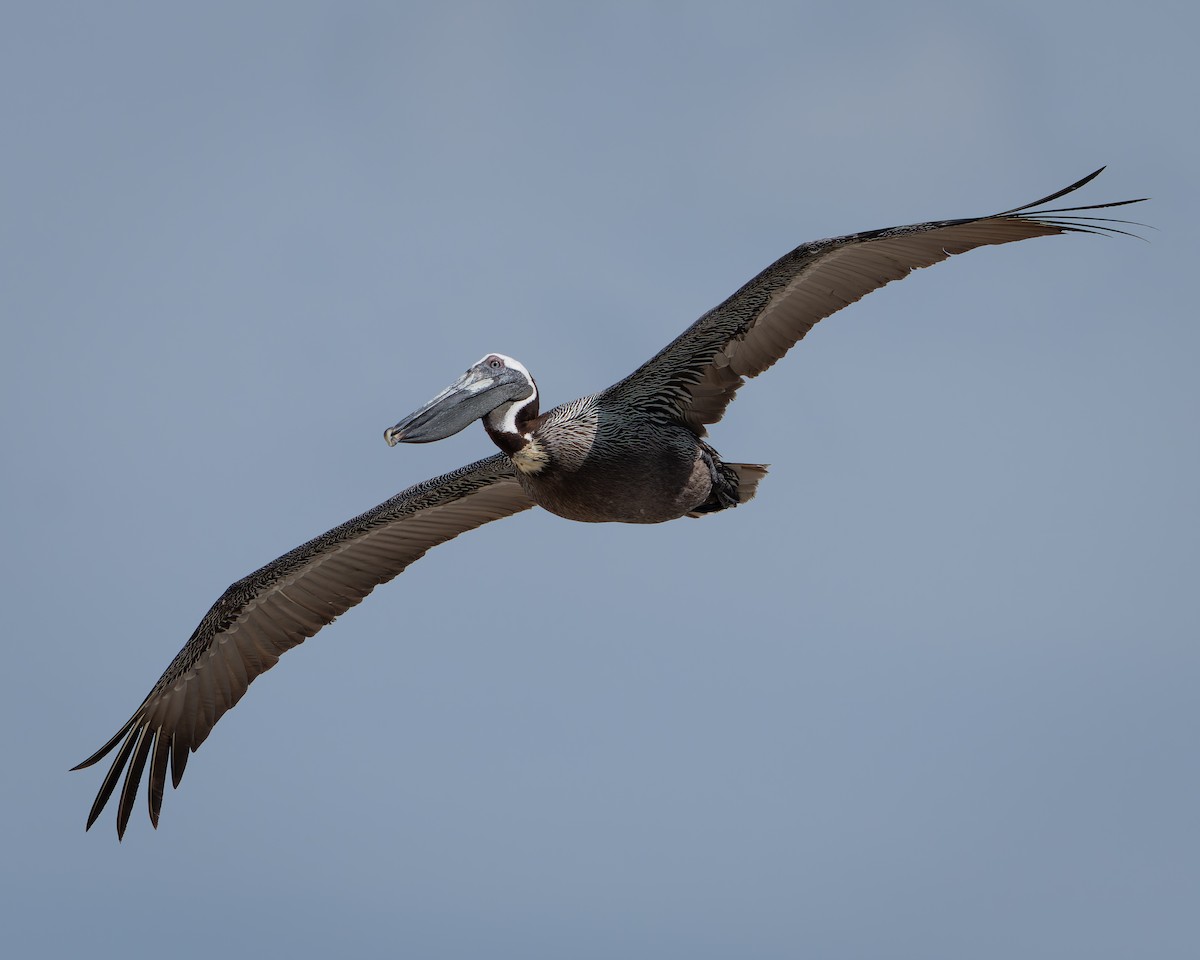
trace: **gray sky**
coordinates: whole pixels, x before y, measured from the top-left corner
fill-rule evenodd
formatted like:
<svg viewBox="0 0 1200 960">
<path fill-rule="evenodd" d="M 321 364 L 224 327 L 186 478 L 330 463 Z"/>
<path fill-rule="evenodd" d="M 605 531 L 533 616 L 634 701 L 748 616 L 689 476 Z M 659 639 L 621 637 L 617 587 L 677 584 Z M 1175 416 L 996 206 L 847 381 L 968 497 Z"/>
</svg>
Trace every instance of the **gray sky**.
<svg viewBox="0 0 1200 960">
<path fill-rule="evenodd" d="M 0 33 L 0 109 L 6 134 L 0 208 L 7 635 L 3 926 L 18 955 L 211 957 L 214 951 L 462 957 L 1196 957 L 1197 931 L 1197 418 L 1195 14 L 1189 4 L 447 5 L 425 13 L 401 4 L 9 4 Z M 553 404 L 612 384 L 773 259 L 803 240 L 917 220 L 988 213 L 1034 199 L 1108 163 L 1081 203 L 1152 196 L 1135 214 L 1150 242 L 1070 236 L 981 251 L 916 275 L 827 320 L 785 360 L 743 391 L 712 439 L 725 458 L 773 464 L 752 505 L 711 518 L 647 528 L 572 524 L 542 513 L 507 520 L 443 546 L 283 661 L 216 727 L 152 832 L 140 800 L 124 844 L 117 846 L 111 809 L 87 836 L 82 823 L 104 771 L 65 772 L 118 729 L 227 583 L 398 490 L 491 452 L 481 427 L 434 446 L 387 449 L 381 432 L 492 349 L 520 358 Z"/>
</svg>

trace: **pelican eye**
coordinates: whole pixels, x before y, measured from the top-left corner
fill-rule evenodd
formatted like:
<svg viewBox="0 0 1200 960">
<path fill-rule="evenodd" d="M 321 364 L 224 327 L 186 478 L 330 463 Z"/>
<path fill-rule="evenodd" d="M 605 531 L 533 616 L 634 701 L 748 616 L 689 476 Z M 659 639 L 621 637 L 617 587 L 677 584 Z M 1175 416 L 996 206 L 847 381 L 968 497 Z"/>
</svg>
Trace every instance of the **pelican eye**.
<svg viewBox="0 0 1200 960">
<path fill-rule="evenodd" d="M 505 366 L 499 358 L 493 357 L 488 360 L 488 366 L 494 370 L 500 370 Z"/>
</svg>

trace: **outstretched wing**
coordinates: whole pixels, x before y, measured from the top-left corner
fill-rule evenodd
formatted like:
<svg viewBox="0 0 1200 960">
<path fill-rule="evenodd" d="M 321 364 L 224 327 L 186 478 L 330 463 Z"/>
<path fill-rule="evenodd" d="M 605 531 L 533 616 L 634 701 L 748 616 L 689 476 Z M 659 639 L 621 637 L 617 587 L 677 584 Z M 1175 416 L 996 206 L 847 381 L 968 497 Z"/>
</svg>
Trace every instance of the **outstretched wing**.
<svg viewBox="0 0 1200 960">
<path fill-rule="evenodd" d="M 1108 224 L 1126 221 L 1078 215 L 1081 211 L 1115 207 L 1142 201 L 1134 200 L 1067 208 L 1034 210 L 1084 186 L 1101 173 L 1102 169 L 1038 201 L 991 216 L 932 222 L 881 229 L 803 244 L 774 263 L 717 307 L 708 312 L 647 363 L 608 390 L 604 395 L 658 409 L 664 416 L 681 419 L 703 436 L 706 424 L 718 422 L 740 386 L 775 363 L 819 321 L 895 279 L 978 247 L 1070 232 L 1126 233 Z"/>
<path fill-rule="evenodd" d="M 252 681 L 275 664 L 283 653 L 304 641 L 368 595 L 374 587 L 392 579 L 431 548 L 473 528 L 532 507 L 506 455 L 498 454 L 410 488 L 369 511 L 300 546 L 230 586 L 215 603 L 128 722 L 100 750 L 73 769 L 91 766 L 121 745 L 90 811 L 87 828 L 96 821 L 126 769 L 117 815 L 118 836 L 123 836 L 145 768 L 149 762 L 149 815 L 157 828 L 169 760 L 173 786 L 178 787 L 190 752 L 197 750 L 221 716 L 238 702 Z"/>
</svg>

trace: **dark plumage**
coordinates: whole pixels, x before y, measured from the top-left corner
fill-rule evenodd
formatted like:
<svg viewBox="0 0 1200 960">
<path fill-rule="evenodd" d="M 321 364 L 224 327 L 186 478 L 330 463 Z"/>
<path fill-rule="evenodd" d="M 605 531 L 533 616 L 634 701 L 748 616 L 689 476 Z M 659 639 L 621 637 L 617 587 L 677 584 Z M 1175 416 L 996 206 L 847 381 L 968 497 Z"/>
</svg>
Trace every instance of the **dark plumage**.
<svg viewBox="0 0 1200 960">
<path fill-rule="evenodd" d="M 894 279 L 977 247 L 1069 232 L 1122 233 L 1111 219 L 1080 214 L 1140 201 L 1034 211 L 1093 180 L 1097 172 L 1041 200 L 993 216 L 941 221 L 878 230 L 804 244 L 781 258 L 704 316 L 630 376 L 604 391 L 539 414 L 537 385 L 522 364 L 500 354 L 488 354 L 438 397 L 384 433 L 388 443 L 437 441 L 481 418 L 500 453 L 414 487 L 277 559 L 235 583 L 218 599 L 131 718 L 102 748 L 74 769 L 85 767 L 118 750 L 87 818 L 93 825 L 126 770 L 117 811 L 117 834 L 124 834 L 147 764 L 150 819 L 157 826 L 169 763 L 173 786 L 178 786 L 190 753 L 199 747 L 219 719 L 285 651 L 307 639 L 434 546 L 476 527 L 537 505 L 571 520 L 651 523 L 715 512 L 750 500 L 766 468 L 758 464 L 725 464 L 704 440 L 707 425 L 719 421 L 740 385 L 776 362 L 820 320 Z"/>
</svg>

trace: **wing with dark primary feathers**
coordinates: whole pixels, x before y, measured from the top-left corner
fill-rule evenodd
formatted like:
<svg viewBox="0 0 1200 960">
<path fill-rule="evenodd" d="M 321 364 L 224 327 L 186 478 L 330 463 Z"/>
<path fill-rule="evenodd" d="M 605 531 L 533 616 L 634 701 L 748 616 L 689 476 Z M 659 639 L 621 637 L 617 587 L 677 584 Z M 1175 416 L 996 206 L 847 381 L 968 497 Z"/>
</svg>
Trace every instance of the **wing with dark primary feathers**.
<svg viewBox="0 0 1200 960">
<path fill-rule="evenodd" d="M 532 507 L 505 455 L 499 454 L 417 485 L 286 554 L 230 586 L 207 614 L 129 721 L 99 750 L 73 770 L 93 765 L 120 745 L 89 814 L 87 828 L 96 821 L 126 769 L 117 815 L 117 834 L 123 837 L 145 767 L 149 763 L 149 819 L 157 828 L 169 760 L 173 787 L 178 787 L 190 752 L 197 750 L 221 716 L 238 702 L 253 680 L 272 667 L 283 653 L 304 641 L 367 596 L 374 587 L 395 577 L 429 549 L 473 528 Z"/>
<path fill-rule="evenodd" d="M 1106 224 L 1129 222 L 1079 214 L 1083 211 L 1112 208 L 1142 201 L 1132 200 L 1066 208 L 1033 210 L 1083 187 L 1102 172 L 1104 168 L 1040 200 L 991 216 L 931 222 L 876 230 L 803 244 L 778 260 L 717 307 L 708 312 L 647 363 L 602 395 L 660 410 L 664 416 L 681 419 L 703 436 L 706 424 L 718 423 L 741 384 L 774 364 L 819 321 L 895 279 L 978 247 L 1065 233 L 1123 234 L 1127 232 Z"/>
</svg>

